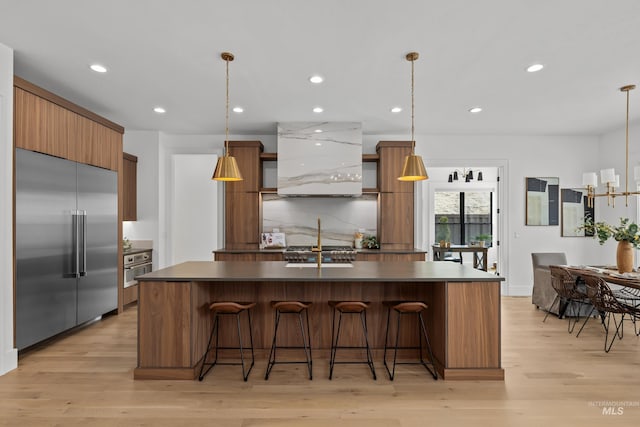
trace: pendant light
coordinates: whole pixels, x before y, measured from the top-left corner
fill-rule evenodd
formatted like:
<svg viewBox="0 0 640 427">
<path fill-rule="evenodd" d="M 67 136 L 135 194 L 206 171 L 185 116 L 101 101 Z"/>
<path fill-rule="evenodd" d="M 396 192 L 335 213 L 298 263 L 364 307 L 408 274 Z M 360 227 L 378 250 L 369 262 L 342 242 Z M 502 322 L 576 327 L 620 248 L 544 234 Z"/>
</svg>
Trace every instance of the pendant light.
<svg viewBox="0 0 640 427">
<path fill-rule="evenodd" d="M 583 184 L 587 190 L 587 195 L 588 207 L 593 207 L 595 197 L 607 197 L 607 205 L 615 207 L 615 198 L 621 196 L 625 196 L 625 204 L 628 208 L 628 202 L 629 196 L 636 195 L 640 195 L 640 191 L 629 191 L 629 97 L 630 91 L 636 89 L 634 84 L 622 86 L 619 91 L 626 93 L 626 111 L 625 134 L 625 184 L 624 191 L 616 191 L 620 186 L 620 175 L 616 174 L 614 168 L 602 169 L 600 173 L 602 184 L 606 186 L 606 192 L 597 194 L 596 190 L 598 178 L 596 172 L 591 172 L 583 173 Z M 637 185 L 640 180 L 640 166 L 634 166 L 634 179 Z"/>
<path fill-rule="evenodd" d="M 419 181 L 429 179 L 421 156 L 415 154 L 414 122 L 414 62 L 418 59 L 419 55 L 417 52 L 411 52 L 406 55 L 406 59 L 411 62 L 411 137 L 412 149 L 411 154 L 406 157 L 401 177 L 396 178 L 401 181 Z"/>
<path fill-rule="evenodd" d="M 228 141 L 229 137 L 229 62 L 234 60 L 234 54 L 227 52 L 223 52 L 220 57 L 226 61 L 226 100 L 225 133 L 225 139 L 224 143 L 225 149 L 225 153 L 223 157 L 218 158 L 217 164 L 213 174 L 212 179 L 218 181 L 241 181 L 243 178 L 239 170 L 235 157 L 229 155 Z"/>
</svg>

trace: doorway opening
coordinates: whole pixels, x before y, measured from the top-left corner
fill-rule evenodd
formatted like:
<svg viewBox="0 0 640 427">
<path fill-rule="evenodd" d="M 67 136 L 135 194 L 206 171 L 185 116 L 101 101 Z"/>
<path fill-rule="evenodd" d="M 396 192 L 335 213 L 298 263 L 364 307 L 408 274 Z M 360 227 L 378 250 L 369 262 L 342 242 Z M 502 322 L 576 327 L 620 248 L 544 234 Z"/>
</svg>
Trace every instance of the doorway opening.
<svg viewBox="0 0 640 427">
<path fill-rule="evenodd" d="M 424 193 L 425 200 L 423 213 L 425 245 L 430 253 L 429 259 L 433 259 L 432 245 L 439 244 L 440 240 L 450 241 L 452 245 L 483 246 L 487 248 L 487 271 L 506 277 L 507 273 L 506 250 L 505 244 L 506 226 L 503 205 L 507 201 L 501 185 L 504 180 L 506 165 L 501 165 L 499 161 L 487 161 L 477 167 L 473 164 L 475 179 L 449 179 L 457 169 L 459 177 L 465 169 L 454 164 L 445 164 L 429 167 L 429 180 Z M 473 266 L 475 256 L 471 253 L 452 252 L 446 259 Z M 508 294 L 508 285 L 503 281 L 502 294 Z M 478 180 L 478 172 L 482 172 L 482 180 Z M 464 161 L 468 164 L 476 163 Z"/>
</svg>

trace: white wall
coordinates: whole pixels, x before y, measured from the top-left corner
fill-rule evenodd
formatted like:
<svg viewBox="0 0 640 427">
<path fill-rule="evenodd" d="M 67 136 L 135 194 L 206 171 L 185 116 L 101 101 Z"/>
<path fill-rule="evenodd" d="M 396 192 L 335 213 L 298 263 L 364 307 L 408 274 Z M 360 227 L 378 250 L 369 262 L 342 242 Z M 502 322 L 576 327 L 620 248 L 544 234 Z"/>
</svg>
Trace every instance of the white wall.
<svg viewBox="0 0 640 427">
<path fill-rule="evenodd" d="M 173 194 L 172 207 L 171 264 L 176 264 L 187 261 L 212 261 L 212 242 L 217 242 L 218 222 L 218 198 L 219 184 L 210 179 L 212 173 L 211 166 L 216 164 L 218 156 L 211 154 L 175 154 L 173 158 L 172 166 Z"/>
<path fill-rule="evenodd" d="M 137 170 L 137 222 L 123 222 L 123 236 L 131 240 L 152 240 L 154 252 L 154 269 L 159 249 L 158 245 L 160 232 L 159 213 L 159 195 L 158 172 L 159 146 L 159 132 L 143 131 L 126 131 L 123 138 L 123 150 L 138 157 Z"/>
<path fill-rule="evenodd" d="M 0 169 L 3 178 L 0 182 L 0 255 L 0 308 L 0 375 L 5 373 L 17 367 L 17 351 L 13 345 L 13 273 L 13 193 L 12 189 L 13 181 L 13 50 L 5 45 L 0 44 Z"/>
</svg>

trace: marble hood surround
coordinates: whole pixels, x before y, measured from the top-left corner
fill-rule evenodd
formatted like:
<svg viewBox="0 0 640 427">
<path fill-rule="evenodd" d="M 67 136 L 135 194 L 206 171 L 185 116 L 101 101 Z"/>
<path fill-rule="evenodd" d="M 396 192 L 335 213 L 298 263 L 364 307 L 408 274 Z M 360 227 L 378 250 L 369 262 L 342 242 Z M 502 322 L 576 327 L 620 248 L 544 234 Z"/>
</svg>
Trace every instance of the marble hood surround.
<svg viewBox="0 0 640 427">
<path fill-rule="evenodd" d="M 311 196 L 315 195 L 340 196 L 358 196 L 362 194 L 362 127 L 360 122 L 279 122 L 277 148 L 278 156 L 278 194 L 286 196 Z"/>
</svg>

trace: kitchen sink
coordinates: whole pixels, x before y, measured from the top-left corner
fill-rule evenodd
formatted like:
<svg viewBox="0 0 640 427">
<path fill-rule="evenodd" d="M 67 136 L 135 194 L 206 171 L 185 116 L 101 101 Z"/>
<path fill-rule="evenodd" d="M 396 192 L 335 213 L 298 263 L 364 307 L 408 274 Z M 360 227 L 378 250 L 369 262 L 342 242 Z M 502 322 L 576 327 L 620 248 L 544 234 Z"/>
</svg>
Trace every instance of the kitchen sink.
<svg viewBox="0 0 640 427">
<path fill-rule="evenodd" d="M 320 268 L 348 268 L 353 267 L 352 263 L 323 263 Z M 287 263 L 285 267 L 312 268 L 317 268 L 317 263 L 297 263 Z"/>
</svg>

